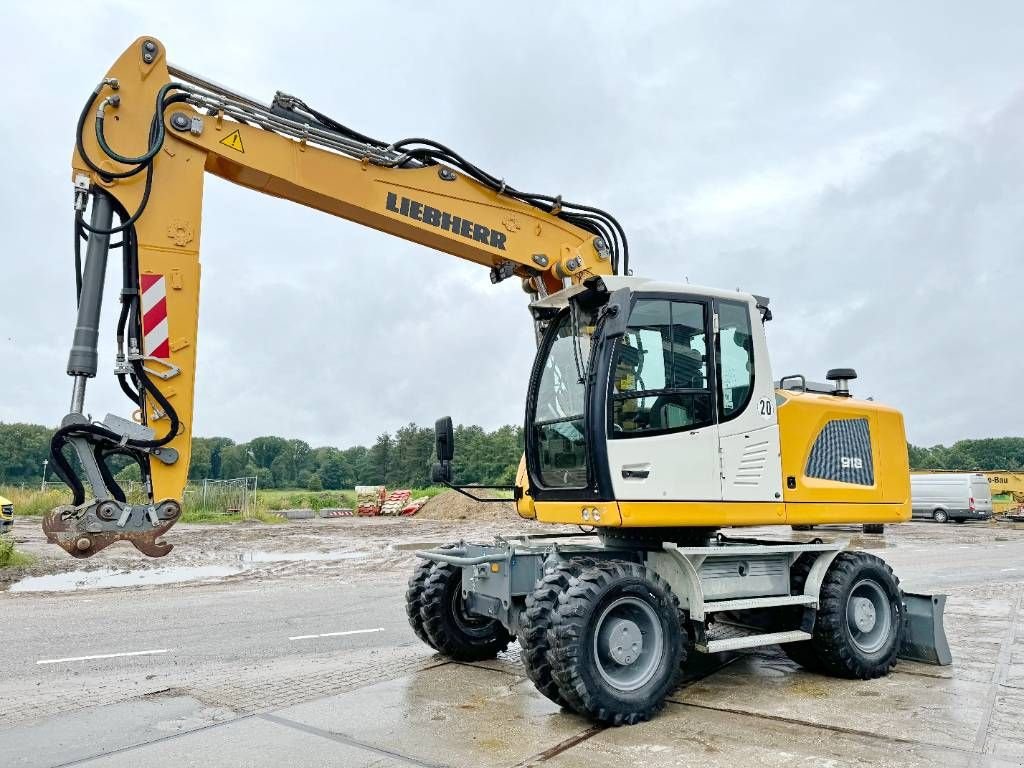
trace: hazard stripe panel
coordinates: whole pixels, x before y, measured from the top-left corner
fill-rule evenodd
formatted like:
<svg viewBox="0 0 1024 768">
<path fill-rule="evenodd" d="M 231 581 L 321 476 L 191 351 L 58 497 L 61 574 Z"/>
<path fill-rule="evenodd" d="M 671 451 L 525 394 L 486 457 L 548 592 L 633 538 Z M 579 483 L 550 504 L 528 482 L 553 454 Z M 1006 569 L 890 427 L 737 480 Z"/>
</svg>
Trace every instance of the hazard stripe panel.
<svg viewBox="0 0 1024 768">
<path fill-rule="evenodd" d="M 144 353 L 150 357 L 168 359 L 170 354 L 166 291 L 166 281 L 164 275 L 141 274 L 140 278 Z"/>
</svg>

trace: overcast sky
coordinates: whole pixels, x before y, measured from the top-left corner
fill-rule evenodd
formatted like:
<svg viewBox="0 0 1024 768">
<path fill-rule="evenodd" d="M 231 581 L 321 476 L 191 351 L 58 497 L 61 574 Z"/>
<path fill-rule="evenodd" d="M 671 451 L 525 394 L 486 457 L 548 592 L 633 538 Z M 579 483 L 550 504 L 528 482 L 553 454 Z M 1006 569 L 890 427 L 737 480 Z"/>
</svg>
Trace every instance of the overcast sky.
<svg viewBox="0 0 1024 768">
<path fill-rule="evenodd" d="M 632 264 L 637 275 L 747 290 L 771 297 L 775 318 L 767 327 L 775 375 L 801 372 L 820 380 L 829 367 L 852 366 L 860 373 L 854 389 L 903 410 L 911 442 L 929 444 L 965 438 L 1024 434 L 1024 308 L 1021 301 L 1024 266 L 1024 7 L 1023 3 L 636 3 L 461 3 L 112 2 L 5 4 L 0 12 L 0 68 L 6 107 L 0 126 L 6 173 L 0 188 L 0 420 L 56 424 L 67 410 L 72 384 L 64 372 L 74 319 L 69 161 L 76 118 L 91 89 L 135 36 L 152 33 L 166 44 L 170 61 L 262 99 L 284 89 L 356 129 L 387 139 L 433 137 L 517 186 L 591 202 L 614 213 L 630 234 Z M 488 427 L 520 422 L 534 338 L 518 280 L 493 287 L 481 267 L 207 177 L 201 252 L 203 268 L 195 433 L 245 439 L 271 433 L 344 447 L 413 421 L 426 425 L 442 414 Z M 131 412 L 111 375 L 116 302 L 106 301 L 100 378 L 91 383 L 86 406 L 95 415 Z"/>
</svg>

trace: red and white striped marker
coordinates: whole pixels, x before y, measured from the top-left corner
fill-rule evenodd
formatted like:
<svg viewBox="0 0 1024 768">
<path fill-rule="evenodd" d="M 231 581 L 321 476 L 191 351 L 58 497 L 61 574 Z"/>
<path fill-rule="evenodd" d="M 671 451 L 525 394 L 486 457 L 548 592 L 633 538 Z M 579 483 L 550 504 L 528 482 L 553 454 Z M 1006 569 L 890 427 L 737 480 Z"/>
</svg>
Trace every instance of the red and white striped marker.
<svg viewBox="0 0 1024 768">
<path fill-rule="evenodd" d="M 141 287 L 142 322 L 144 341 L 144 352 L 147 356 L 168 360 L 170 354 L 166 294 L 166 283 L 164 275 L 148 274 L 140 274 Z"/>
</svg>

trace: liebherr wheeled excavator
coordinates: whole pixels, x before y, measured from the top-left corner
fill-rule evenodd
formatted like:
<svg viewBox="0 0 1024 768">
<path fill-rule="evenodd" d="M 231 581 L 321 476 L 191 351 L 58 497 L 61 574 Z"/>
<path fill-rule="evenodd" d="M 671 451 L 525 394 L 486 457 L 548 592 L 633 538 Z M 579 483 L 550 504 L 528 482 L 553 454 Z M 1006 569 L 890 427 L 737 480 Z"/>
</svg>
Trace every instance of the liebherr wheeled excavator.
<svg viewBox="0 0 1024 768">
<path fill-rule="evenodd" d="M 440 143 L 419 137 L 387 143 L 362 134 L 284 93 L 265 104 L 167 63 L 164 46 L 144 36 L 125 51 L 89 96 L 78 121 L 73 162 L 78 315 L 67 371 L 73 378 L 72 407 L 52 439 L 52 465 L 72 491 L 72 503 L 53 510 L 43 521 L 48 538 L 74 557 L 87 557 L 121 539 L 150 556 L 165 556 L 172 547 L 160 538 L 179 517 L 189 461 L 197 337 L 202 187 L 207 172 L 260 192 L 293 201 L 480 264 L 495 282 L 518 278 L 526 291 L 538 340 L 525 411 L 526 448 L 513 493 L 519 515 L 539 522 L 584 526 L 587 533 L 538 535 L 484 542 L 460 542 L 422 553 L 409 583 L 406 605 L 412 629 L 432 648 L 457 660 L 494 657 L 517 636 L 528 675 L 549 699 L 598 721 L 619 724 L 650 718 L 679 680 L 688 654 L 725 652 L 778 643 L 799 664 L 829 674 L 864 679 L 886 674 L 900 656 L 949 663 L 941 619 L 943 596 L 906 595 L 884 561 L 836 543 L 745 537 L 719 532 L 744 526 L 900 522 L 911 516 L 903 418 L 894 409 L 850 396 L 851 369 L 833 369 L 827 386 L 812 385 L 798 375 L 773 382 L 764 328 L 772 313 L 764 297 L 631 276 L 626 234 L 614 218 L 600 209 L 514 188 Z M 123 275 L 114 372 L 135 413 L 94 421 L 85 415 L 85 384 L 98 373 L 97 342 L 108 253 L 119 249 Z M 148 503 L 130 504 L 106 463 L 117 453 L 137 461 L 147 484 Z M 435 480 L 453 485 L 451 420 L 438 421 Z"/>
</svg>

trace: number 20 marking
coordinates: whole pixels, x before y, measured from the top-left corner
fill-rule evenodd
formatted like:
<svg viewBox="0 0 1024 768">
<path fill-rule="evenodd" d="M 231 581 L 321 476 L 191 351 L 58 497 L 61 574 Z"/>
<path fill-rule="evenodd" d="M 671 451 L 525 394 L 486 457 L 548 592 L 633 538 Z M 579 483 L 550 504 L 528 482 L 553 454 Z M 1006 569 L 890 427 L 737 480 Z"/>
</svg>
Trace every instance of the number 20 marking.
<svg viewBox="0 0 1024 768">
<path fill-rule="evenodd" d="M 757 404 L 757 412 L 762 418 L 769 419 L 774 415 L 775 409 L 775 404 L 773 400 L 769 398 L 760 398 Z"/>
</svg>

